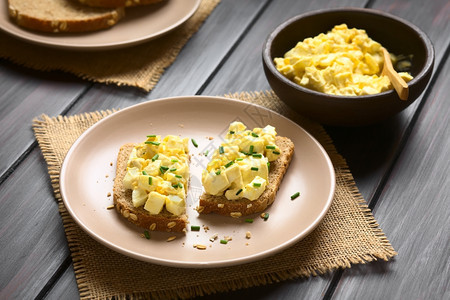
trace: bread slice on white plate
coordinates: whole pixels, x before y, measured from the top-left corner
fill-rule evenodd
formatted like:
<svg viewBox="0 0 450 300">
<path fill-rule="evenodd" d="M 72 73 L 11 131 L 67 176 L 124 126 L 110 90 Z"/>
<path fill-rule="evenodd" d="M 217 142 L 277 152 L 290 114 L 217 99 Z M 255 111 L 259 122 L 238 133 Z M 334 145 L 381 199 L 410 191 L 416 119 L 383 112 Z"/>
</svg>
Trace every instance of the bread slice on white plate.
<svg viewBox="0 0 450 300">
<path fill-rule="evenodd" d="M 104 7 L 108 8 L 121 7 L 129 7 L 143 5 L 148 5 L 164 1 L 162 0 L 77 0 L 81 3 L 89 6 L 96 7 Z"/>
<path fill-rule="evenodd" d="M 281 184 L 283 178 L 288 168 L 294 153 L 294 144 L 289 138 L 277 136 L 275 139 L 275 144 L 280 148 L 280 156 L 274 161 L 270 162 L 270 168 L 268 178 L 268 185 L 260 197 L 253 201 L 243 198 L 235 200 L 229 200 L 224 196 L 217 196 L 204 193 L 201 195 L 197 209 L 200 214 L 205 214 L 214 213 L 227 216 L 238 217 L 252 214 L 263 211 L 274 202 L 276 194 Z"/>
<path fill-rule="evenodd" d="M 89 32 L 109 28 L 116 24 L 124 15 L 124 8 L 120 7 L 116 8 L 95 8 L 84 5 L 74 0 L 8 0 L 10 18 L 21 27 L 37 31 L 58 33 L 61 32 Z"/>
</svg>

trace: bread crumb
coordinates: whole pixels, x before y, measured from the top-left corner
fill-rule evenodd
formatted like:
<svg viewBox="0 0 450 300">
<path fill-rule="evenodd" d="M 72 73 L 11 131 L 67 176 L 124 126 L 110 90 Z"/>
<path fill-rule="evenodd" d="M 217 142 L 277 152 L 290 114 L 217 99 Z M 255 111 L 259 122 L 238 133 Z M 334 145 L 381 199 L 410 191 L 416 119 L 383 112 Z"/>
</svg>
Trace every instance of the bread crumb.
<svg viewBox="0 0 450 300">
<path fill-rule="evenodd" d="M 230 216 L 234 218 L 238 218 L 242 216 L 242 213 L 240 212 L 232 212 L 231 211 Z"/>
<path fill-rule="evenodd" d="M 110 176 L 107 174 L 106 173 L 105 178 L 108 178 Z"/>
<path fill-rule="evenodd" d="M 251 237 L 251 232 L 249 231 L 247 231 L 245 237 L 248 239 L 252 238 Z"/>
<path fill-rule="evenodd" d="M 114 163 L 110 162 L 110 166 L 113 166 L 113 164 Z"/>
<path fill-rule="evenodd" d="M 204 207 L 203 206 L 199 206 L 194 209 L 199 213 L 201 213 L 204 209 Z"/>
<path fill-rule="evenodd" d="M 109 210 L 114 208 L 116 206 L 112 205 L 110 205 L 105 208 Z"/>
<path fill-rule="evenodd" d="M 176 236 L 172 236 L 168 238 L 167 241 L 168 242 L 172 241 L 176 239 Z"/>
<path fill-rule="evenodd" d="M 220 203 L 218 204 L 217 205 L 218 208 L 223 208 L 224 207 L 224 203 Z"/>
<path fill-rule="evenodd" d="M 213 140 L 215 138 L 211 136 L 210 136 L 205 137 L 209 140 Z"/>
<path fill-rule="evenodd" d="M 180 122 L 179 127 L 184 128 L 184 124 L 181 124 Z"/>
<path fill-rule="evenodd" d="M 201 244 L 193 244 L 193 247 L 198 249 L 201 250 L 206 250 L 206 246 Z"/>
<path fill-rule="evenodd" d="M 111 197 L 111 194 L 112 193 L 108 192 L 107 197 Z"/>
<path fill-rule="evenodd" d="M 149 227 L 149 230 L 154 231 L 156 228 L 156 223 L 152 223 Z"/>
<path fill-rule="evenodd" d="M 218 237 L 218 233 L 216 233 L 212 236 L 211 236 L 209 240 L 212 242 L 214 242 Z"/>
</svg>

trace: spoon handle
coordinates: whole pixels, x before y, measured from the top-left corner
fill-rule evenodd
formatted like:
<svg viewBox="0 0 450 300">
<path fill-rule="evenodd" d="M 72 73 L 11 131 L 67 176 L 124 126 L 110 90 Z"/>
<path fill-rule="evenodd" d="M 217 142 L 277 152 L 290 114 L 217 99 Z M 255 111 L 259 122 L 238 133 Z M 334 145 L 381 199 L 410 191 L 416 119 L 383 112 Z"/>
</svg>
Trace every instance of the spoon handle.
<svg viewBox="0 0 450 300">
<path fill-rule="evenodd" d="M 384 48 L 382 48 L 383 55 L 384 59 L 384 65 L 383 69 L 382 74 L 388 76 L 389 79 L 394 88 L 399 96 L 400 100 L 407 100 L 409 93 L 408 85 L 407 84 L 394 69 L 388 51 Z"/>
</svg>

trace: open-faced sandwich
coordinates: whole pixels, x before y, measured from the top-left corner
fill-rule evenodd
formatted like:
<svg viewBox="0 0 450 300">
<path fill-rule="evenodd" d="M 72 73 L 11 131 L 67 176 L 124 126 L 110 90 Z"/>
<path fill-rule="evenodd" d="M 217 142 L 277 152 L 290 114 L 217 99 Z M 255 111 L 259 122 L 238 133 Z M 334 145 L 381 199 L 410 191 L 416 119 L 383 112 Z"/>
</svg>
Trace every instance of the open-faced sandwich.
<svg viewBox="0 0 450 300">
<path fill-rule="evenodd" d="M 294 152 L 294 144 L 288 137 L 278 137 L 275 128 L 269 125 L 263 128 L 255 128 L 249 131 L 242 122 L 232 122 L 224 141 L 214 153 L 211 160 L 202 174 L 202 182 L 205 192 L 201 195 L 197 211 L 202 214 L 215 213 L 234 217 L 238 217 L 263 211 L 269 205 L 273 203 L 283 177 L 287 170 Z"/>
<path fill-rule="evenodd" d="M 172 135 L 169 135 L 162 139 L 156 135 L 149 135 L 144 143 L 136 144 L 126 144 L 120 148 L 117 161 L 117 168 L 113 191 L 115 208 L 120 214 L 131 222 L 143 228 L 150 230 L 180 232 L 185 232 L 187 223 L 186 206 L 186 197 L 189 180 L 189 168 L 188 139 Z"/>
</svg>

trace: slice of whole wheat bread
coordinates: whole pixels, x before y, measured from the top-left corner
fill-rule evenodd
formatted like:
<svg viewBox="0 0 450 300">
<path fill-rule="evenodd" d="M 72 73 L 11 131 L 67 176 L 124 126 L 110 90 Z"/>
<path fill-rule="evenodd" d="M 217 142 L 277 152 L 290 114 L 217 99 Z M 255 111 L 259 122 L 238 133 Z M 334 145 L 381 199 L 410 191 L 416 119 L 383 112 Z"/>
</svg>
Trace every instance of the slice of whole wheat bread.
<svg viewBox="0 0 450 300">
<path fill-rule="evenodd" d="M 58 33 L 59 32 L 88 32 L 108 28 L 116 24 L 124 15 L 124 9 L 120 7 L 118 8 L 95 8 L 80 4 L 77 1 L 71 0 L 8 0 L 10 18 L 20 26 L 37 31 Z"/>
<path fill-rule="evenodd" d="M 164 1 L 162 0 L 77 0 L 81 3 L 89 6 L 96 7 L 112 8 L 117 7 L 129 7 L 143 5 L 148 5 Z"/>
<path fill-rule="evenodd" d="M 123 186 L 123 179 L 127 171 L 127 163 L 131 152 L 135 144 L 125 144 L 120 148 L 117 160 L 116 177 L 114 181 L 113 194 L 115 209 L 124 217 L 129 221 L 140 227 L 150 230 L 180 232 L 185 232 L 188 221 L 187 215 L 175 216 L 169 212 L 164 208 L 160 214 L 156 215 L 152 215 L 141 206 L 136 208 L 132 203 L 131 196 L 132 190 L 126 190 Z"/>
<path fill-rule="evenodd" d="M 277 136 L 275 140 L 276 145 L 280 148 L 280 156 L 274 161 L 270 162 L 270 169 L 268 179 L 268 184 L 262 195 L 257 199 L 253 201 L 243 198 L 235 200 L 229 200 L 224 196 L 216 196 L 204 193 L 200 196 L 199 205 L 196 210 L 202 214 L 206 214 L 213 213 L 235 217 L 249 215 L 254 213 L 261 212 L 274 202 L 276 194 L 282 181 L 284 175 L 288 168 L 294 152 L 294 144 L 289 138 Z"/>
</svg>

